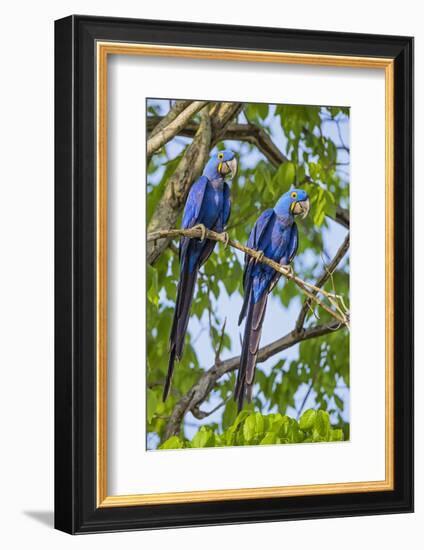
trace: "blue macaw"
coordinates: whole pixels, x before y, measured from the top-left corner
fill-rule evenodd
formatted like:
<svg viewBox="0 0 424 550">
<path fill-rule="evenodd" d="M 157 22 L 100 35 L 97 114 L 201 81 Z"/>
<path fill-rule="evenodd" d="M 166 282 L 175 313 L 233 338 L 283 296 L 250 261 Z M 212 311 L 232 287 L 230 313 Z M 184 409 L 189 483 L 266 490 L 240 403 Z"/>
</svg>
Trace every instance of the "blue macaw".
<svg viewBox="0 0 424 550">
<path fill-rule="evenodd" d="M 281 275 L 272 268 L 260 262 L 261 257 L 265 256 L 285 266 L 289 266 L 296 254 L 298 246 L 298 231 L 294 216 L 302 214 L 303 219 L 308 214 L 310 206 L 307 193 L 300 189 L 293 189 L 281 196 L 274 208 L 265 210 L 257 220 L 251 232 L 247 243 L 248 247 L 258 251 L 258 259 L 246 254 L 243 278 L 244 299 L 239 318 L 239 326 L 247 315 L 241 354 L 240 363 L 235 389 L 234 397 L 238 404 L 239 412 L 242 408 L 245 396 L 250 403 L 252 394 L 257 356 L 268 296 L 278 281 Z"/>
<path fill-rule="evenodd" d="M 184 230 L 198 225 L 202 231 L 202 239 L 181 238 L 179 250 L 180 268 L 180 276 L 177 289 L 177 295 L 172 326 L 170 336 L 170 352 L 168 370 L 163 393 L 164 402 L 169 393 L 175 360 L 180 360 L 182 356 L 186 331 L 188 324 L 191 304 L 198 272 L 201 266 L 207 261 L 217 242 L 205 238 L 205 228 L 223 233 L 230 215 L 231 206 L 229 185 L 225 182 L 224 177 L 234 177 L 237 170 L 237 160 L 233 152 L 229 150 L 223 150 L 211 156 L 205 167 L 203 174 L 192 186 L 188 195 L 183 215 L 182 224 Z"/>
</svg>

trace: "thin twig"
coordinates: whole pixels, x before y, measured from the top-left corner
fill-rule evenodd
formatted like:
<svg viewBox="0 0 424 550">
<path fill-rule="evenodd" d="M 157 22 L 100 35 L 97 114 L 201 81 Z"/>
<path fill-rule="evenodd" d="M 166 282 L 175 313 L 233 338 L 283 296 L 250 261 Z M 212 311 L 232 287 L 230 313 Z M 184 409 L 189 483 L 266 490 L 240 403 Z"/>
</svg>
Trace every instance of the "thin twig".
<svg viewBox="0 0 424 550">
<path fill-rule="evenodd" d="M 322 291 L 322 287 L 325 283 L 333 274 L 338 265 L 349 249 L 350 237 L 348 232 L 342 244 L 336 253 L 334 257 L 328 266 L 326 266 L 324 271 L 314 285 Z M 300 330 L 302 329 L 308 312 L 312 306 L 310 297 L 303 303 L 303 305 L 296 322 L 296 330 Z M 333 291 L 332 296 L 338 296 L 338 301 L 342 302 L 343 298 L 334 292 Z M 317 291 L 313 291 L 314 296 Z M 327 297 L 331 303 L 331 298 Z"/>
<path fill-rule="evenodd" d="M 298 421 L 304 408 L 308 398 L 313 388 L 313 386 L 315 382 L 317 373 L 317 369 L 316 369 L 307 391 L 303 399 L 300 407 L 298 411 L 297 412 L 297 419 Z"/>
<path fill-rule="evenodd" d="M 221 361 L 220 357 L 222 351 L 224 338 L 227 319 L 226 317 L 225 319 L 222 327 L 221 334 L 219 344 L 215 354 L 215 365 L 218 365 Z"/>
</svg>

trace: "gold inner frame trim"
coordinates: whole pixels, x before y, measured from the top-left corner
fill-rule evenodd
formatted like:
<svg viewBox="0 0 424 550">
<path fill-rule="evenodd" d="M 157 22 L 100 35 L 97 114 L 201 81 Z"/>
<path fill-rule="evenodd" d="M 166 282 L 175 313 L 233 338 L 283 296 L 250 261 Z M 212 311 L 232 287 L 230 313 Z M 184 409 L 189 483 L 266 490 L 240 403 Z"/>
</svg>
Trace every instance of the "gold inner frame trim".
<svg viewBox="0 0 424 550">
<path fill-rule="evenodd" d="M 97 507 L 114 507 L 230 500 L 383 491 L 394 490 L 394 355 L 394 130 L 394 60 L 389 58 L 358 57 L 245 50 L 170 46 L 146 44 L 97 41 L 96 45 L 97 65 L 97 256 L 97 340 L 96 344 L 97 380 Z M 108 496 L 107 490 L 107 63 L 109 55 L 130 55 L 257 62 L 357 68 L 385 69 L 385 119 L 386 133 L 385 183 L 386 187 L 385 200 L 386 225 L 385 230 L 386 299 L 385 326 L 386 335 L 385 352 L 385 480 L 373 481 L 234 489 Z"/>
</svg>

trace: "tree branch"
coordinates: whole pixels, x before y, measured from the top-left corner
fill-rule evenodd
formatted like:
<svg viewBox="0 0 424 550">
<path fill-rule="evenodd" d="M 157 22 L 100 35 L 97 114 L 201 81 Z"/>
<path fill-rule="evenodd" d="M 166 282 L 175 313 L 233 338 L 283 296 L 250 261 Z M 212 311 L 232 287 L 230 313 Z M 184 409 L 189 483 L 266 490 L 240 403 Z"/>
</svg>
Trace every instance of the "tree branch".
<svg viewBox="0 0 424 550">
<path fill-rule="evenodd" d="M 215 386 L 218 380 L 224 375 L 238 368 L 240 361 L 240 356 L 235 356 L 211 367 L 210 369 L 202 374 L 199 379 L 175 406 L 166 427 L 165 434 L 165 440 L 179 432 L 182 420 L 187 412 L 197 408 L 206 398 Z M 294 330 L 281 338 L 259 349 L 257 359 L 257 363 L 261 363 L 280 352 L 285 350 L 302 341 L 322 336 L 340 329 L 341 325 L 337 323 L 326 325 L 320 325 L 301 330 L 300 333 Z"/>
<path fill-rule="evenodd" d="M 148 137 L 151 138 L 155 135 L 161 130 L 171 123 L 191 102 L 190 100 L 177 100 L 173 106 L 165 116 L 161 117 L 147 117 L 147 127 Z M 154 122 L 154 124 L 151 123 Z"/>
<path fill-rule="evenodd" d="M 219 233 L 205 228 L 205 236 L 210 239 L 221 242 L 255 258 L 255 260 L 271 267 L 278 272 L 295 283 L 309 299 L 314 301 L 340 323 L 348 326 L 349 321 L 348 317 L 339 310 L 335 311 L 316 296 L 318 293 L 324 296 L 332 304 L 340 298 L 336 294 L 330 293 L 315 285 L 304 281 L 295 275 L 290 268 L 282 265 L 266 257 L 259 251 L 254 250 L 243 245 L 237 241 L 231 239 L 227 240 L 224 233 Z M 147 235 L 147 242 L 155 241 L 159 239 L 164 238 L 183 236 L 190 238 L 198 238 L 202 237 L 202 231 L 200 227 L 194 227 L 189 229 L 178 229 L 163 231 L 158 231 Z"/>
<path fill-rule="evenodd" d="M 189 105 L 168 124 L 168 125 L 161 129 L 148 139 L 147 146 L 147 159 L 149 160 L 153 153 L 160 148 L 171 139 L 180 132 L 191 118 L 204 107 L 209 103 L 206 101 L 194 101 Z"/>
<path fill-rule="evenodd" d="M 313 388 L 316 378 L 318 371 L 316 367 L 314 373 L 307 390 L 305 394 L 299 409 L 297 412 L 297 420 L 299 420 L 306 403 L 309 396 Z"/>
<path fill-rule="evenodd" d="M 193 416 L 199 420 L 201 420 L 211 415 L 224 406 L 228 400 L 225 400 L 220 403 L 210 411 L 204 411 L 200 409 L 199 405 L 194 406 L 190 411 L 193 415 Z"/>
</svg>

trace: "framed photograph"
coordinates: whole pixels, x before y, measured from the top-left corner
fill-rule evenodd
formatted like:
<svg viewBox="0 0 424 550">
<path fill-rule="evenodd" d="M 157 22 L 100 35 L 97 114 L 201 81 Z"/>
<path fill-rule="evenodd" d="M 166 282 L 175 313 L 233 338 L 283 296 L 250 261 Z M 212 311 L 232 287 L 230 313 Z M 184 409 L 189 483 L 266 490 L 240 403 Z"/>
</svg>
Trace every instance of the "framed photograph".
<svg viewBox="0 0 424 550">
<path fill-rule="evenodd" d="M 405 512 L 413 511 L 413 38 L 77 16 L 70 16 L 55 23 L 55 526 L 62 531 L 78 533 Z"/>
</svg>

